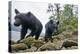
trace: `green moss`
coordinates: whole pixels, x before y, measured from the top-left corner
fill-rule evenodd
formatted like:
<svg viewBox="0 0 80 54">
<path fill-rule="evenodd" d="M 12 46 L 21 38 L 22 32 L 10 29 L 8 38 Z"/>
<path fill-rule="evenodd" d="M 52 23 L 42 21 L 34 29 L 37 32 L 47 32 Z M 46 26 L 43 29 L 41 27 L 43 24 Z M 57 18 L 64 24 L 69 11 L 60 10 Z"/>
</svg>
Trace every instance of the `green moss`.
<svg viewBox="0 0 80 54">
<path fill-rule="evenodd" d="M 29 48 L 31 48 L 32 44 L 33 44 L 35 39 L 33 37 L 29 37 L 22 40 L 22 42 L 26 44 L 28 47 Z"/>
</svg>

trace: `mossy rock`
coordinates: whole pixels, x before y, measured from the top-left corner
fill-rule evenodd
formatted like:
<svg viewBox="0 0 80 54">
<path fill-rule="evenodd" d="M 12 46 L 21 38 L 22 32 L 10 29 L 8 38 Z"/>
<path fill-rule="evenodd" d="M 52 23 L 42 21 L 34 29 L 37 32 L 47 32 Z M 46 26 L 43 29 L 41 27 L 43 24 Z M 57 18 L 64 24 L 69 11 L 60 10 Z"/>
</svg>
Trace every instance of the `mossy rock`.
<svg viewBox="0 0 80 54">
<path fill-rule="evenodd" d="M 44 46 L 44 42 L 41 40 L 35 40 L 33 44 L 33 46 L 34 46 L 38 48 L 42 46 L 43 44 Z"/>
<path fill-rule="evenodd" d="M 28 48 L 26 44 L 22 43 L 18 43 L 20 44 L 15 44 L 11 45 L 11 49 L 14 51 L 24 50 Z"/>
<path fill-rule="evenodd" d="M 24 50 L 24 52 L 34 52 L 38 49 L 36 47 L 32 47 L 29 49 Z"/>
<path fill-rule="evenodd" d="M 74 36 L 72 39 L 72 40 L 77 42 L 78 44 L 78 36 Z"/>
<path fill-rule="evenodd" d="M 61 48 L 65 47 L 66 48 L 74 46 L 78 46 L 78 43 L 72 40 L 68 40 L 64 41 L 61 47 Z"/>
<path fill-rule="evenodd" d="M 38 51 L 45 51 L 48 50 L 46 51 L 53 50 L 57 50 L 56 45 L 52 43 L 47 43 L 45 44 L 38 49 Z"/>
<path fill-rule="evenodd" d="M 52 37 L 54 41 L 54 39 L 61 40 L 61 37 L 57 36 L 54 36 Z"/>
<path fill-rule="evenodd" d="M 31 48 L 31 47 L 35 40 L 33 37 L 30 37 L 26 38 L 22 40 L 20 41 L 24 43 L 29 47 L 27 48 Z"/>
<path fill-rule="evenodd" d="M 72 46 L 71 49 L 78 49 L 78 46 Z"/>
<path fill-rule="evenodd" d="M 9 40 L 9 43 L 11 43 L 11 45 L 16 44 L 18 42 L 11 40 Z"/>
<path fill-rule="evenodd" d="M 40 40 L 44 42 L 45 42 L 45 37 L 43 37 L 38 40 Z"/>
<path fill-rule="evenodd" d="M 61 40 L 62 40 L 66 38 L 63 34 L 63 33 L 60 34 L 56 36 L 53 36 L 53 41 L 54 39 Z"/>
<path fill-rule="evenodd" d="M 72 31 L 65 31 L 61 33 L 63 34 L 65 38 L 72 38 L 73 34 L 72 36 Z"/>
</svg>

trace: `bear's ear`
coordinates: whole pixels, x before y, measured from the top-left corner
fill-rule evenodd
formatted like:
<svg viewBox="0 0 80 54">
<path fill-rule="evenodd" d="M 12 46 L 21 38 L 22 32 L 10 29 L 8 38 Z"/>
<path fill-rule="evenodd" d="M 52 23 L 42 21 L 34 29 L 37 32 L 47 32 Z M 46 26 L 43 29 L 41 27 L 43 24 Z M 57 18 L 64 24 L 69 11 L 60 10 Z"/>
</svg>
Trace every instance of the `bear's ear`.
<svg viewBox="0 0 80 54">
<path fill-rule="evenodd" d="M 16 14 L 20 13 L 16 8 L 15 11 Z"/>
<path fill-rule="evenodd" d="M 29 12 L 25 15 L 30 16 L 31 14 L 31 12 Z"/>
<path fill-rule="evenodd" d="M 50 23 L 53 24 L 53 20 L 50 20 Z"/>
</svg>

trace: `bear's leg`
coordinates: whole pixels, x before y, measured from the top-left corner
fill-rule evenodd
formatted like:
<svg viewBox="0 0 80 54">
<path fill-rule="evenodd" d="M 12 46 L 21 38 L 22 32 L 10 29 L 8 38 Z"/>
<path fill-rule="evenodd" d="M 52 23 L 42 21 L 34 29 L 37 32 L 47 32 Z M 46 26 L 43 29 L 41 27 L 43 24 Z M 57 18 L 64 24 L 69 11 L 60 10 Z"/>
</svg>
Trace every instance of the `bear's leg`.
<svg viewBox="0 0 80 54">
<path fill-rule="evenodd" d="M 31 35 L 33 37 L 35 33 L 35 31 L 33 29 L 29 35 L 28 34 L 26 38 L 30 37 Z"/>
<path fill-rule="evenodd" d="M 53 39 L 51 35 L 49 38 L 49 39 L 52 43 L 53 41 Z"/>
<path fill-rule="evenodd" d="M 36 29 L 35 35 L 35 39 L 38 40 L 41 32 L 43 28 L 42 25 L 40 26 Z"/>
<path fill-rule="evenodd" d="M 27 27 L 26 29 L 25 27 L 21 29 L 21 40 L 24 39 L 25 36 L 27 32 Z"/>
<path fill-rule="evenodd" d="M 45 41 L 47 44 L 48 40 L 48 37 L 45 37 Z"/>
<path fill-rule="evenodd" d="M 49 38 L 48 33 L 45 33 L 45 41 L 46 43 L 50 40 L 48 40 Z"/>
<path fill-rule="evenodd" d="M 52 33 L 47 30 L 46 29 L 45 38 L 45 42 L 47 42 L 53 38 L 51 37 L 52 35 Z"/>
<path fill-rule="evenodd" d="M 27 28 L 23 27 L 22 26 L 21 33 L 21 34 L 20 40 L 19 39 L 18 42 L 21 42 L 19 41 L 23 39 L 24 39 L 25 36 L 27 32 Z"/>
<path fill-rule="evenodd" d="M 35 35 L 35 39 L 38 40 L 41 32 L 43 30 L 40 30 L 36 32 Z"/>
<path fill-rule="evenodd" d="M 40 33 L 39 33 L 35 35 L 35 39 L 38 40 L 39 38 Z"/>
</svg>

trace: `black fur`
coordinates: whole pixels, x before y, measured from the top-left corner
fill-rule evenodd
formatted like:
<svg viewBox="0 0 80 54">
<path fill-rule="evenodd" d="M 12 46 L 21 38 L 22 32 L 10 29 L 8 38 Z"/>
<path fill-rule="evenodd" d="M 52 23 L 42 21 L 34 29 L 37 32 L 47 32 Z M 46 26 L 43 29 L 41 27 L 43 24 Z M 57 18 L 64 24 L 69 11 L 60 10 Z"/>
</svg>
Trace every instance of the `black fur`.
<svg viewBox="0 0 80 54">
<path fill-rule="evenodd" d="M 50 20 L 45 26 L 46 29 L 45 34 L 45 41 L 48 41 L 48 39 L 52 40 L 52 34 L 54 34 L 58 31 L 58 27 L 59 21 L 57 22 L 52 21 L 54 20 Z"/>
<path fill-rule="evenodd" d="M 15 8 L 15 13 L 16 13 L 14 25 L 17 26 L 22 25 L 21 34 L 21 39 L 19 40 L 22 40 L 25 36 L 27 32 L 28 29 L 32 30 L 31 31 L 31 33 L 26 37 L 33 36 L 35 35 L 35 39 L 38 40 L 39 37 L 43 27 L 41 23 L 31 12 L 25 13 L 21 13 L 16 9 Z M 19 20 L 16 20 L 17 19 Z"/>
</svg>

